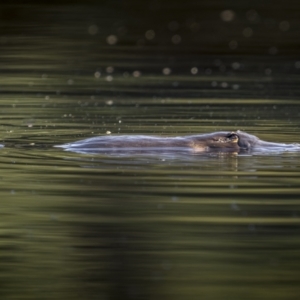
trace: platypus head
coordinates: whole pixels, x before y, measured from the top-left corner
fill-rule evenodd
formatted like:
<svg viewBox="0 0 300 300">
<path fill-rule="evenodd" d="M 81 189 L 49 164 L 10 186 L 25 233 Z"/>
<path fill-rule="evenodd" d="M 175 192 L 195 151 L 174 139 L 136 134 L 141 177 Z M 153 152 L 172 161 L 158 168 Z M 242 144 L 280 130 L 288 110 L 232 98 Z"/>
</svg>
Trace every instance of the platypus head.
<svg viewBox="0 0 300 300">
<path fill-rule="evenodd" d="M 218 151 L 235 151 L 235 152 L 239 150 L 239 146 L 238 144 L 239 138 L 237 133 L 235 132 L 216 132 L 208 134 L 194 136 L 190 136 L 193 142 L 193 148 L 199 151 L 215 150 Z"/>
<path fill-rule="evenodd" d="M 248 134 L 239 130 L 234 132 L 217 132 L 210 134 L 205 135 L 198 140 L 198 146 L 205 145 L 211 149 L 218 149 L 239 151 L 240 150 L 248 150 L 254 147 L 254 145 L 260 140 L 256 136 Z"/>
<path fill-rule="evenodd" d="M 230 147 L 231 145 L 235 147 L 236 145 L 241 150 L 247 150 L 252 149 L 260 140 L 255 136 L 238 130 L 235 132 L 231 132 L 226 134 L 225 137 L 220 137 L 219 140 L 221 146 L 223 142 L 224 143 Z"/>
<path fill-rule="evenodd" d="M 212 134 L 211 138 L 208 138 L 207 141 L 207 146 L 208 146 L 212 148 L 237 148 L 238 146 L 238 142 L 239 138 L 237 134 L 238 133 L 232 132 L 227 133 L 225 132 L 217 132 L 214 134 Z"/>
</svg>

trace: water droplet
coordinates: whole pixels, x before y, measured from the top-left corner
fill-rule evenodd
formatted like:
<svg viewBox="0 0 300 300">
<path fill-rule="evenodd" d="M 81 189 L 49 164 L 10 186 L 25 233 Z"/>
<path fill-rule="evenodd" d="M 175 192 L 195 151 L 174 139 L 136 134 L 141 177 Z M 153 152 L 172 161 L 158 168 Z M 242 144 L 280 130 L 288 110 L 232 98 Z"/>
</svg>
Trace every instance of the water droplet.
<svg viewBox="0 0 300 300">
<path fill-rule="evenodd" d="M 96 35 L 98 32 L 98 26 L 94 25 L 92 25 L 88 27 L 88 33 L 91 35 Z"/>
<path fill-rule="evenodd" d="M 113 105 L 113 100 L 109 100 L 105 101 L 106 104 L 109 105 Z"/>
<path fill-rule="evenodd" d="M 137 70 L 132 73 L 133 77 L 140 77 L 141 76 L 141 72 Z"/>
<path fill-rule="evenodd" d="M 253 29 L 249 27 L 246 27 L 243 31 L 243 35 L 248 38 L 252 36 L 253 34 Z"/>
<path fill-rule="evenodd" d="M 118 40 L 117 36 L 113 35 L 109 35 L 106 39 L 107 43 L 110 45 L 115 45 L 118 41 Z"/>
<path fill-rule="evenodd" d="M 192 69 L 191 67 L 191 72 L 194 76 L 195 75 L 198 73 L 198 68 L 197 67 L 193 67 Z"/>
<path fill-rule="evenodd" d="M 173 44 L 177 44 L 176 45 L 180 43 L 181 41 L 181 36 L 179 35 L 175 35 L 171 37 L 173 38 L 171 39 Z"/>
<path fill-rule="evenodd" d="M 230 10 L 225 10 L 221 12 L 220 16 L 222 21 L 229 22 L 233 21 L 235 17 L 235 15 L 234 11 Z"/>
<path fill-rule="evenodd" d="M 147 31 L 146 31 L 145 35 L 146 39 L 151 40 L 153 40 L 155 38 L 155 34 L 154 30 L 149 30 Z"/>
<path fill-rule="evenodd" d="M 109 73 L 113 73 L 114 71 L 114 67 L 110 66 L 106 68 L 106 72 Z"/>
<path fill-rule="evenodd" d="M 240 68 L 240 63 L 239 62 L 235 62 L 233 63 L 232 64 L 232 69 L 236 70 Z"/>
<path fill-rule="evenodd" d="M 170 75 L 171 73 L 171 69 L 167 67 L 165 68 L 163 68 L 162 73 L 165 75 Z"/>
<path fill-rule="evenodd" d="M 287 21 L 283 21 L 279 23 L 279 29 L 282 31 L 288 31 L 290 27 L 290 23 Z"/>
<path fill-rule="evenodd" d="M 95 78 L 99 78 L 101 75 L 102 74 L 98 71 L 97 70 L 94 74 Z"/>
</svg>

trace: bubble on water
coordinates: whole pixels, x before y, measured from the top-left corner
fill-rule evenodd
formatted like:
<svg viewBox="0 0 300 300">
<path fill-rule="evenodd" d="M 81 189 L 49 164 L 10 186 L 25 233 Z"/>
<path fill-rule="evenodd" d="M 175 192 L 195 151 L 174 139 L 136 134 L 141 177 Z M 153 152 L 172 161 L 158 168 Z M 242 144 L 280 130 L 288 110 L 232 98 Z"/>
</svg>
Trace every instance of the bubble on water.
<svg viewBox="0 0 300 300">
<path fill-rule="evenodd" d="M 244 28 L 243 32 L 242 32 L 244 36 L 248 38 L 252 36 L 253 34 L 253 29 L 249 27 L 245 27 L 247 28 Z"/>
<path fill-rule="evenodd" d="M 282 31 L 288 31 L 290 27 L 290 23 L 287 21 L 283 21 L 279 23 L 279 29 Z"/>
<path fill-rule="evenodd" d="M 113 100 L 107 100 L 104 102 L 108 105 L 113 105 L 114 101 L 113 103 Z"/>
<path fill-rule="evenodd" d="M 109 73 L 113 73 L 114 71 L 114 67 L 110 66 L 109 65 L 106 69 L 106 72 Z"/>
<path fill-rule="evenodd" d="M 153 40 L 155 38 L 155 34 L 154 30 L 148 30 L 147 32 L 146 30 L 145 36 L 147 40 Z"/>
<path fill-rule="evenodd" d="M 137 70 L 132 73 L 133 77 L 140 77 L 141 76 L 141 72 Z"/>
<path fill-rule="evenodd" d="M 98 32 L 98 26 L 96 25 L 92 25 L 88 27 L 88 33 L 91 35 L 96 35 Z"/>
<path fill-rule="evenodd" d="M 192 69 L 191 67 L 191 74 L 196 75 L 198 72 L 198 68 L 197 67 L 193 67 Z"/>
<path fill-rule="evenodd" d="M 228 87 L 228 83 L 226 82 L 222 82 L 221 85 L 222 88 L 227 88 Z"/>
<path fill-rule="evenodd" d="M 101 74 L 99 71 L 96 71 L 94 74 L 95 79 L 96 78 L 100 78 Z"/>
<path fill-rule="evenodd" d="M 212 87 L 217 87 L 218 83 L 216 81 L 212 81 L 211 84 Z"/>
<path fill-rule="evenodd" d="M 176 35 L 172 36 L 172 43 L 176 45 L 181 43 L 181 39 L 182 40 L 180 35 Z"/>
<path fill-rule="evenodd" d="M 235 12 L 233 10 L 227 9 L 229 10 L 225 10 L 221 12 L 220 16 L 222 21 L 229 22 L 233 21 L 235 17 Z"/>
<path fill-rule="evenodd" d="M 113 81 L 113 76 L 109 75 L 107 76 L 106 76 L 105 80 L 109 82 Z"/>
<path fill-rule="evenodd" d="M 163 67 L 162 73 L 165 75 L 170 75 L 171 73 L 171 69 L 167 67 L 165 67 L 164 69 Z"/>
<path fill-rule="evenodd" d="M 233 62 L 232 65 L 232 69 L 236 70 L 240 68 L 240 63 L 238 62 Z"/>
<path fill-rule="evenodd" d="M 116 35 L 109 35 L 106 39 L 107 43 L 110 45 L 115 45 L 118 41 L 118 39 Z"/>
<path fill-rule="evenodd" d="M 109 135 L 111 134 L 111 131 L 106 131 L 106 134 Z"/>
<path fill-rule="evenodd" d="M 240 85 L 238 84 L 233 84 L 232 87 L 234 90 L 238 90 L 240 87 Z"/>
<path fill-rule="evenodd" d="M 49 100 L 50 98 L 49 94 L 48 96 L 47 94 L 45 97 L 45 100 Z"/>
<path fill-rule="evenodd" d="M 68 85 L 73 85 L 74 83 L 73 79 L 70 79 L 67 81 Z"/>
</svg>

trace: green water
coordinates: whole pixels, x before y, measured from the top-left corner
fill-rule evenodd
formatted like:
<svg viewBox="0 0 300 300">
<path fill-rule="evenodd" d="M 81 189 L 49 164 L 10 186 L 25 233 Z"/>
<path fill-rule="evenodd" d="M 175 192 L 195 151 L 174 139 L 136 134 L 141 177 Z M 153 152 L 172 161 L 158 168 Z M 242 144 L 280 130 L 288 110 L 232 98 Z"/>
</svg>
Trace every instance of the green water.
<svg viewBox="0 0 300 300">
<path fill-rule="evenodd" d="M 299 63 L 289 42 L 297 35 L 294 30 L 279 30 L 277 25 L 285 19 L 281 12 L 273 15 L 276 25 L 272 32 L 270 17 L 262 15 L 263 21 L 258 29 L 237 9 L 240 18 L 237 25 L 226 27 L 219 19 L 220 3 L 201 11 L 200 33 L 187 33 L 183 25 L 187 18 L 195 18 L 196 1 L 186 12 L 175 2 L 170 14 L 164 15 L 168 6 L 157 7 L 154 1 L 150 9 L 158 9 L 159 21 L 150 23 L 151 13 L 148 18 L 138 18 L 140 5 L 132 0 L 133 6 L 124 10 L 124 3 L 117 8 L 108 4 L 101 7 L 52 6 L 46 7 L 2 6 L 0 90 L 0 115 L 1 143 L 6 146 L 0 149 L 0 295 L 1 299 L 270 299 L 300 299 L 300 153 L 286 153 L 267 155 L 189 155 L 185 156 L 143 155 L 122 156 L 90 155 L 67 152 L 51 146 L 99 135 L 134 134 L 176 136 L 225 130 L 231 131 L 241 129 L 265 140 L 284 143 L 299 142 L 300 116 Z M 257 30 L 250 48 L 237 34 L 250 26 Z M 278 38 L 286 55 L 265 55 L 264 51 L 273 45 Z M 241 46 L 234 53 L 227 47 L 233 34 Z M 156 41 L 146 41 L 144 33 L 152 29 L 156 34 Z M 183 44 L 175 45 L 168 40 L 180 33 Z M 106 38 L 112 34 L 118 37 L 117 45 L 108 45 Z M 219 29 L 223 34 L 212 36 L 205 28 Z M 170 24 L 175 18 L 183 31 L 176 31 L 176 23 Z M 206 47 L 199 49 L 200 35 Z M 295 19 L 291 29 L 299 25 Z"/>
</svg>

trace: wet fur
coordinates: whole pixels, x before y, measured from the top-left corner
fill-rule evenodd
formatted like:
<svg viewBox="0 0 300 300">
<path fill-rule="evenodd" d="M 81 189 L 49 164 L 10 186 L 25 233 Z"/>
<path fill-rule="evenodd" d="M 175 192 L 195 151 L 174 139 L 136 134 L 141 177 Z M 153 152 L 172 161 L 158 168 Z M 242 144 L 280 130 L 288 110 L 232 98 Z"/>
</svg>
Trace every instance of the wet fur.
<svg viewBox="0 0 300 300">
<path fill-rule="evenodd" d="M 238 130 L 235 132 L 217 132 L 205 134 L 180 137 L 164 137 L 137 135 L 103 136 L 90 138 L 72 143 L 57 146 L 65 149 L 69 151 L 86 152 L 105 152 L 107 153 L 117 151 L 140 150 L 170 150 L 174 151 L 179 150 L 185 150 L 196 152 L 208 152 L 212 151 L 227 152 L 238 152 L 256 150 L 292 150 L 300 151 L 300 146 L 295 144 L 288 144 L 267 142 L 261 140 L 255 136 Z"/>
</svg>

